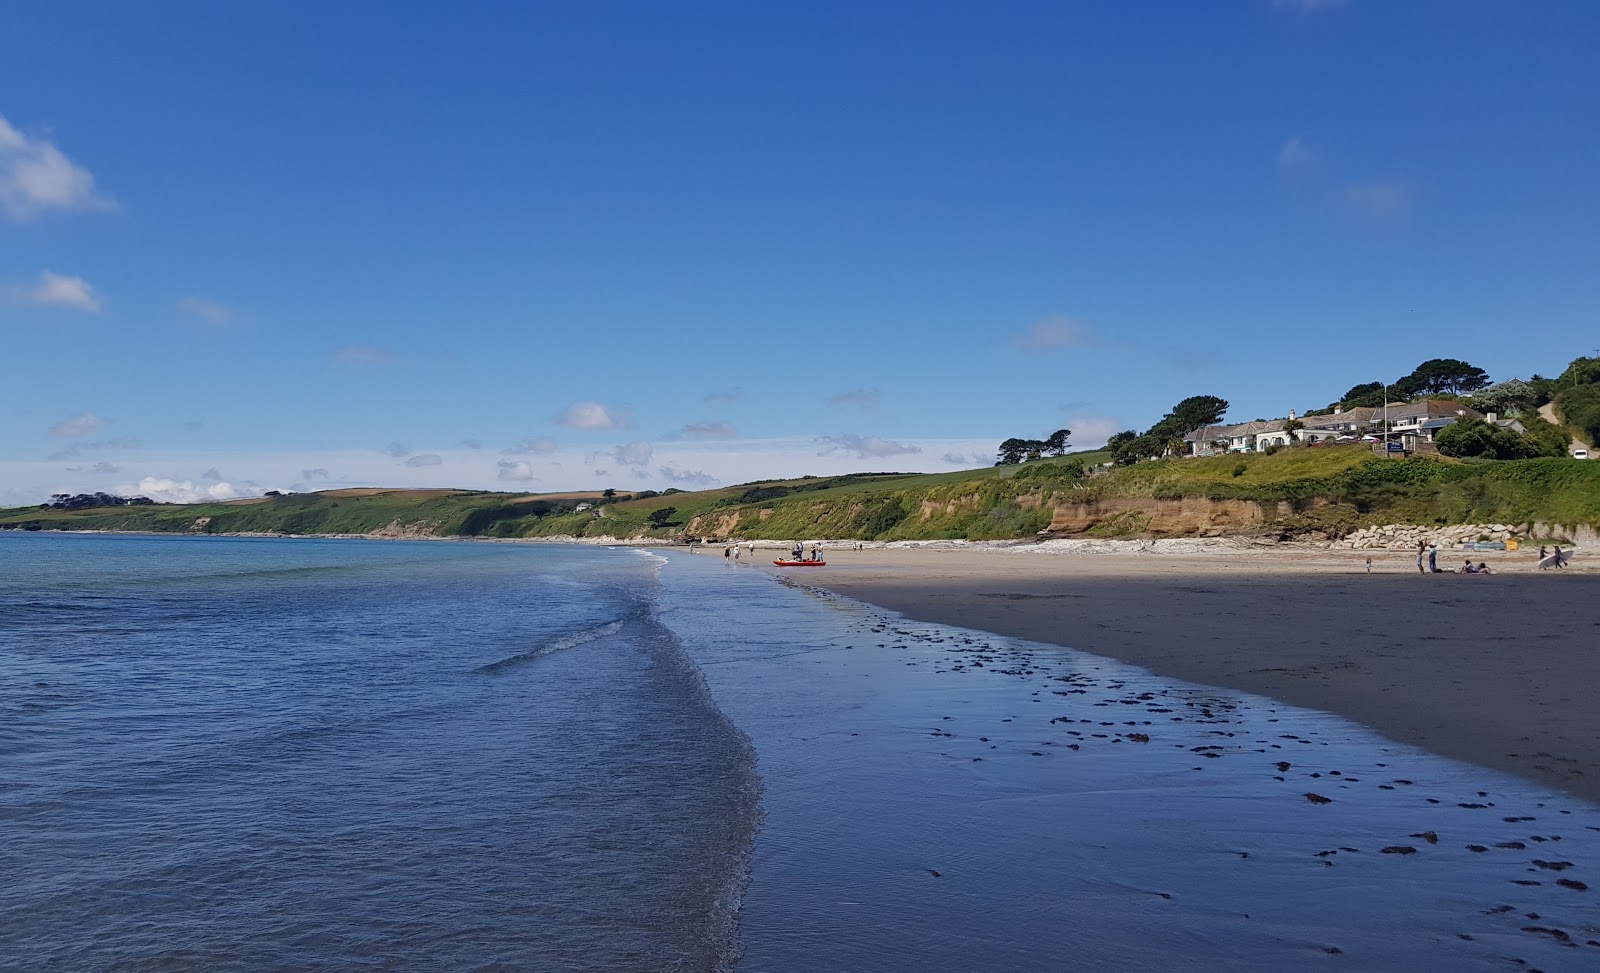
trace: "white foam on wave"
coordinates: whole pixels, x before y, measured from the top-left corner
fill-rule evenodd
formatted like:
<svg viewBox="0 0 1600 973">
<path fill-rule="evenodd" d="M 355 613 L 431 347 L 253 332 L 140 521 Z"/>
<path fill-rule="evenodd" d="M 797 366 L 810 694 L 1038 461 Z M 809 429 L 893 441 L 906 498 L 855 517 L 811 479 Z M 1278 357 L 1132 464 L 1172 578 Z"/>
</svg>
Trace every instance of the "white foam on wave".
<svg viewBox="0 0 1600 973">
<path fill-rule="evenodd" d="M 623 620 L 618 619 L 589 629 L 564 635 L 526 652 L 520 653 L 479 667 L 476 671 L 483 673 L 496 673 L 520 665 L 532 662 L 556 652 L 571 648 L 617 633 L 622 628 Z"/>
</svg>

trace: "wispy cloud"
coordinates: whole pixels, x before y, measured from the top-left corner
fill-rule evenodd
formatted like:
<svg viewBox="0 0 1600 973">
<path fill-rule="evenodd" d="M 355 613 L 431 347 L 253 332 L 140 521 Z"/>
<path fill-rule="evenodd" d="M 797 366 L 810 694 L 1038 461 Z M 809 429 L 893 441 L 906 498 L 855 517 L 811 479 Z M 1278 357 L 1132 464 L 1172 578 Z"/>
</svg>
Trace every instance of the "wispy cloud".
<svg viewBox="0 0 1600 973">
<path fill-rule="evenodd" d="M 233 324 L 237 318 L 236 311 L 217 303 L 197 297 L 187 297 L 178 301 L 177 306 L 178 310 L 208 325 L 223 327 Z"/>
<path fill-rule="evenodd" d="M 1096 343 L 1097 336 L 1093 329 L 1085 323 L 1063 315 L 1053 314 L 1039 319 L 1027 328 L 1012 336 L 1012 345 L 1024 350 L 1056 350 L 1087 346 Z"/>
<path fill-rule="evenodd" d="M 104 461 L 100 461 L 88 467 L 78 466 L 65 467 L 65 471 L 71 473 L 88 473 L 105 475 L 118 473 L 122 472 L 122 468 L 112 463 Z"/>
<path fill-rule="evenodd" d="M 65 307 L 97 313 L 103 306 L 87 281 L 81 277 L 55 274 L 47 270 L 42 272 L 37 282 L 30 285 L 15 285 L 7 287 L 0 294 L 8 303 Z"/>
<path fill-rule="evenodd" d="M 641 441 L 618 446 L 607 452 L 621 465 L 640 470 L 648 466 L 654 454 L 654 450 L 650 443 Z"/>
<path fill-rule="evenodd" d="M 392 364 L 396 361 L 396 356 L 390 351 L 381 347 L 366 345 L 346 345 L 333 350 L 331 358 L 337 363 L 360 366 L 380 366 Z"/>
<path fill-rule="evenodd" d="M 1088 415 L 1079 415 L 1068 418 L 1066 425 L 1073 431 L 1070 440 L 1072 449 L 1093 449 L 1104 445 L 1111 435 L 1126 428 L 1120 421 L 1113 417 Z"/>
<path fill-rule="evenodd" d="M 841 434 L 837 436 L 822 436 L 816 441 L 823 447 L 819 452 L 819 456 L 834 452 L 846 452 L 863 459 L 919 454 L 923 451 L 920 446 L 888 440 L 875 436 L 864 436 L 856 434 Z"/>
<path fill-rule="evenodd" d="M 383 449 L 384 453 L 392 457 L 399 458 L 403 458 L 411 455 L 411 450 L 406 446 L 397 442 L 392 442 Z"/>
<path fill-rule="evenodd" d="M 992 461 L 990 457 L 975 453 L 971 454 L 965 454 L 948 452 L 941 455 L 941 459 L 948 464 L 964 468 L 981 467 L 991 465 Z"/>
<path fill-rule="evenodd" d="M 1302 173 L 1316 168 L 1320 161 L 1318 155 L 1303 143 L 1302 139 L 1297 136 L 1288 140 L 1279 151 L 1277 158 L 1277 169 L 1285 175 Z"/>
<path fill-rule="evenodd" d="M 443 458 L 440 454 L 430 453 L 425 453 L 412 456 L 406 459 L 403 465 L 410 468 L 431 467 L 442 466 Z"/>
<path fill-rule="evenodd" d="M 1412 195 L 1410 185 L 1399 181 L 1373 181 L 1350 184 L 1345 190 L 1343 196 L 1345 203 L 1359 215 L 1370 220 L 1385 221 L 1397 219 L 1404 216 L 1409 211 Z"/>
<path fill-rule="evenodd" d="M 828 398 L 828 403 L 832 405 L 856 409 L 862 411 L 869 411 L 876 410 L 881 404 L 882 396 L 880 390 L 875 389 L 857 389 L 839 393 Z"/>
<path fill-rule="evenodd" d="M 460 445 L 472 450 L 481 450 L 484 446 L 483 440 L 475 439 L 465 439 L 460 441 Z"/>
<path fill-rule="evenodd" d="M 11 220 L 26 220 L 46 210 L 106 210 L 115 208 L 115 203 L 96 193 L 92 173 L 75 163 L 50 142 L 41 138 L 29 138 L 11 126 L 4 117 L 0 117 L 0 208 Z"/>
<path fill-rule="evenodd" d="M 505 455 L 545 455 L 553 453 L 558 449 L 557 441 L 549 437 L 523 439 L 500 451 Z"/>
<path fill-rule="evenodd" d="M 1274 7 L 1294 13 L 1306 15 L 1314 14 L 1345 6 L 1350 0 L 1273 0 Z"/>
<path fill-rule="evenodd" d="M 721 481 L 703 472 L 696 470 L 679 470 L 671 466 L 662 465 L 657 472 L 662 478 L 671 482 L 706 488 L 720 485 Z"/>
<path fill-rule="evenodd" d="M 731 403 L 743 400 L 745 396 L 741 389 L 736 388 L 727 390 L 715 391 L 704 396 L 703 401 L 708 404 L 722 404 Z"/>
<path fill-rule="evenodd" d="M 145 496 L 158 502 L 175 503 L 193 503 L 208 500 L 233 499 L 242 495 L 241 491 L 225 481 L 198 484 L 189 480 L 180 481 L 168 478 L 161 478 L 146 476 L 137 483 L 120 486 L 117 491 L 121 494 Z"/>
<path fill-rule="evenodd" d="M 52 425 L 51 432 L 55 435 L 61 437 L 78 437 L 91 434 L 98 430 L 102 424 L 102 420 L 92 413 L 88 412 L 63 419 Z"/>
<path fill-rule="evenodd" d="M 305 468 L 301 470 L 302 479 L 309 481 L 324 480 L 330 479 L 331 475 L 328 469 L 324 468 Z"/>
<path fill-rule="evenodd" d="M 553 419 L 557 424 L 570 428 L 590 430 L 615 429 L 631 425 L 626 410 L 613 409 L 594 401 L 576 402 Z"/>
<path fill-rule="evenodd" d="M 528 482 L 536 479 L 530 464 L 526 461 L 499 461 L 498 466 L 498 474 L 497 479 L 504 481 Z"/>
<path fill-rule="evenodd" d="M 736 431 L 730 424 L 718 422 L 689 423 L 681 428 L 680 433 L 681 438 L 693 440 L 729 440 L 737 437 Z"/>
</svg>

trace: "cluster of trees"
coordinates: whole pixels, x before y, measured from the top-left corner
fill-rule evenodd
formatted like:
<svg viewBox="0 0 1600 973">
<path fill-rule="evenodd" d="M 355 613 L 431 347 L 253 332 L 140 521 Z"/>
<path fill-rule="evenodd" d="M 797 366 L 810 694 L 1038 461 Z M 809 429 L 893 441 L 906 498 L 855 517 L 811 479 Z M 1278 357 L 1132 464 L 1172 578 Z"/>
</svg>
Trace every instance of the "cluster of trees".
<svg viewBox="0 0 1600 973">
<path fill-rule="evenodd" d="M 1184 440 L 1187 435 L 1206 426 L 1219 423 L 1230 406 L 1226 400 L 1216 396 L 1204 395 L 1189 397 L 1179 402 L 1159 421 L 1143 433 L 1127 430 L 1114 434 L 1106 443 L 1116 465 L 1130 465 L 1139 461 L 1168 454 L 1181 454 L 1184 450 Z"/>
<path fill-rule="evenodd" d="M 1435 443 L 1442 454 L 1454 457 L 1471 457 L 1504 460 L 1562 456 L 1566 454 L 1567 437 L 1559 428 L 1537 417 L 1528 417 L 1522 421 L 1528 432 L 1524 433 L 1478 419 L 1463 419 L 1443 428 L 1436 434 Z"/>
<path fill-rule="evenodd" d="M 1600 358 L 1580 357 L 1572 362 L 1557 380 L 1546 380 L 1535 378 L 1536 382 L 1548 382 L 1544 389 L 1554 403 L 1557 414 L 1566 425 L 1579 431 L 1591 445 L 1600 445 Z M 1530 382 L 1537 390 L 1540 385 Z"/>
<path fill-rule="evenodd" d="M 72 495 L 63 493 L 52 494 L 51 502 L 39 505 L 41 509 L 69 510 L 106 507 L 152 505 L 154 501 L 145 496 L 124 497 L 98 492 L 97 493 Z"/>
<path fill-rule="evenodd" d="M 1431 359 L 1420 364 L 1410 373 L 1388 384 L 1377 381 L 1359 384 L 1351 388 L 1335 403 L 1322 412 L 1331 412 L 1335 404 L 1344 408 L 1379 407 L 1386 402 L 1404 402 L 1415 398 L 1445 395 L 1452 396 L 1472 394 L 1490 385 L 1488 373 L 1483 369 L 1461 360 L 1453 359 Z"/>
<path fill-rule="evenodd" d="M 1045 456 L 1061 456 L 1068 450 L 1071 429 L 1058 429 L 1043 440 L 1016 438 L 1010 438 L 1002 442 L 998 448 L 996 466 L 1013 465 Z"/>
</svg>

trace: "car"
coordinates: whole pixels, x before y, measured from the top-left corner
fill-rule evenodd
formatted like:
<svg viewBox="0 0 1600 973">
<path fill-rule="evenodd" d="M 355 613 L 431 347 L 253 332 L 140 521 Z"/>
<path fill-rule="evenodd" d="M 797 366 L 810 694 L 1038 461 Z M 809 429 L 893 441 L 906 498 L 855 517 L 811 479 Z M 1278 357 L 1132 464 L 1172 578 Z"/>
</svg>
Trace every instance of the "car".
<svg viewBox="0 0 1600 973">
<path fill-rule="evenodd" d="M 1590 458 L 1589 450 L 1585 449 L 1572 449 L 1572 458 L 1582 460 L 1586 460 Z"/>
</svg>

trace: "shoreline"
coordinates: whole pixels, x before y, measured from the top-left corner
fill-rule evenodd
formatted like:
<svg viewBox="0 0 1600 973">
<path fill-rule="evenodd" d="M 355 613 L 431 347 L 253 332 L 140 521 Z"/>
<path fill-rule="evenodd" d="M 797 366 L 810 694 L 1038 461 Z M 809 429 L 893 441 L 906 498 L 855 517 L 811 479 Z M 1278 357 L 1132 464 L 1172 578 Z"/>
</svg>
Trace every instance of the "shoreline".
<svg viewBox="0 0 1600 973">
<path fill-rule="evenodd" d="M 1600 684 L 1600 655 L 1588 648 L 1600 640 L 1600 579 L 1592 565 L 1539 572 L 1527 552 L 1472 552 L 1498 570 L 1492 577 L 1417 574 L 1412 554 L 1388 551 L 1306 551 L 1036 555 L 1034 551 L 878 549 L 831 552 L 829 570 L 794 575 L 794 580 L 921 620 L 1086 651 L 1194 683 L 1241 690 L 1343 717 L 1435 754 L 1507 772 L 1600 805 L 1600 708 L 1592 703 L 1592 687 Z M 1441 567 L 1453 565 L 1460 552 L 1440 552 Z"/>
</svg>

